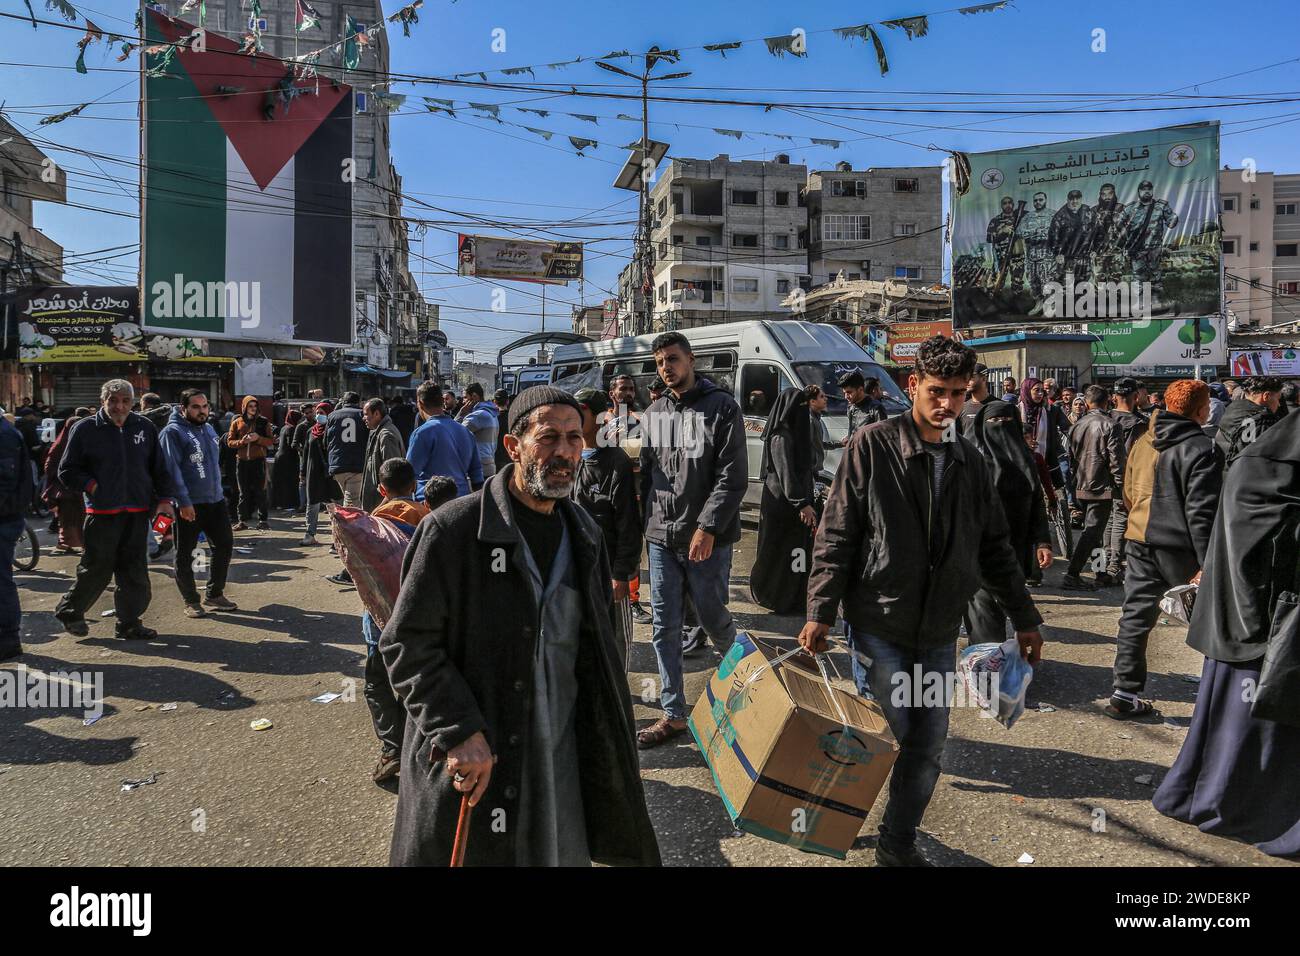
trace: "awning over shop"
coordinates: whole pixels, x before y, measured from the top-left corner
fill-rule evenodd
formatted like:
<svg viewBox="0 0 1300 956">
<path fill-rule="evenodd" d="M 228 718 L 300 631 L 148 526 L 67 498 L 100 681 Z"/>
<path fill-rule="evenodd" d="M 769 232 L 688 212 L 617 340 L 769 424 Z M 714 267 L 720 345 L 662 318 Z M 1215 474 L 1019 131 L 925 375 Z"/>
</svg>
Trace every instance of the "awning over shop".
<svg viewBox="0 0 1300 956">
<path fill-rule="evenodd" d="M 345 374 L 364 375 L 372 375 L 388 379 L 395 382 L 404 381 L 409 381 L 413 372 L 394 369 L 374 367 L 366 364 L 345 364 L 344 368 Z"/>
</svg>

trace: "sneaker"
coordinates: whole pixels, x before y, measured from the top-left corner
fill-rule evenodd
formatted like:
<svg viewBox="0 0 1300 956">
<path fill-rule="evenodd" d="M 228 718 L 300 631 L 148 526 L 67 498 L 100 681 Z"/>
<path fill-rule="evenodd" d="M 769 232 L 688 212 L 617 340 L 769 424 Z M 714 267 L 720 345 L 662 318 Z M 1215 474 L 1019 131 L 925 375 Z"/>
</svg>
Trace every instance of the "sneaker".
<svg viewBox="0 0 1300 956">
<path fill-rule="evenodd" d="M 262 531 L 266 531 L 270 530 L 270 526 L 268 520 L 260 520 L 257 525 L 257 530 Z"/>
<path fill-rule="evenodd" d="M 333 583 L 341 585 L 350 585 L 354 583 L 350 576 L 345 570 L 333 575 L 328 575 L 325 579 Z"/>
<path fill-rule="evenodd" d="M 398 777 L 400 773 L 400 753 L 384 751 L 380 756 L 372 774 L 372 780 L 377 784 L 381 784 Z"/>
<path fill-rule="evenodd" d="M 881 867 L 932 867 L 931 863 L 913 845 L 901 850 L 893 849 L 883 844 L 878 844 L 876 851 L 876 866 Z"/>
<path fill-rule="evenodd" d="M 200 604 L 187 602 L 184 608 L 184 612 L 188 618 L 203 618 L 207 616 L 206 612 Z"/>
<path fill-rule="evenodd" d="M 174 546 L 173 542 L 170 538 L 162 541 L 158 548 L 151 550 L 149 554 L 150 560 L 157 560 L 171 551 Z"/>
<path fill-rule="evenodd" d="M 683 656 L 691 656 L 704 650 L 708 645 L 706 634 L 702 627 L 694 627 L 689 630 L 683 644 Z"/>
<path fill-rule="evenodd" d="M 209 607 L 225 611 L 230 611 L 237 610 L 237 605 L 223 595 L 210 595 L 205 598 L 203 603 Z"/>
<path fill-rule="evenodd" d="M 1091 592 L 1097 590 L 1094 585 L 1083 580 L 1076 575 L 1065 574 L 1062 579 L 1061 589 L 1067 590 Z"/>
<path fill-rule="evenodd" d="M 144 625 L 139 622 L 135 622 L 137 623 L 124 627 L 119 626 L 115 632 L 115 636 L 120 639 L 127 640 L 155 640 L 158 636 L 157 631 Z"/>
<path fill-rule="evenodd" d="M 1095 575 L 1095 586 L 1099 588 L 1115 587 L 1119 582 L 1112 575 L 1107 572 L 1102 572 Z"/>
<path fill-rule="evenodd" d="M 248 526 L 241 520 L 232 526 L 232 532 L 243 531 L 248 530 Z"/>
<path fill-rule="evenodd" d="M 638 602 L 634 602 L 630 604 L 631 615 L 635 623 L 644 625 L 653 623 L 653 616 Z"/>
<path fill-rule="evenodd" d="M 315 537 L 310 534 L 304 534 L 304 535 L 300 543 L 303 546 L 316 546 L 318 543 Z"/>
<path fill-rule="evenodd" d="M 72 636 L 81 637 L 87 636 L 89 632 L 87 621 L 82 617 L 73 618 L 56 615 L 56 617 L 63 625 L 63 630 Z"/>
</svg>

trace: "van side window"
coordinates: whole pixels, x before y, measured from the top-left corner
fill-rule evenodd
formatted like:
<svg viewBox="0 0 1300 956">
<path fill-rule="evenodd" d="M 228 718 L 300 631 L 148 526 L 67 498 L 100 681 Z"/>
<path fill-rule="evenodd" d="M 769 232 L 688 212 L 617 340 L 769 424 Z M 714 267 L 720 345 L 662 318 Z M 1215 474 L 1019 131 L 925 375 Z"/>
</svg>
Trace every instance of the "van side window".
<svg viewBox="0 0 1300 956">
<path fill-rule="evenodd" d="M 735 367 L 736 361 L 734 353 L 728 351 L 719 353 L 696 353 L 695 372 L 699 375 L 707 378 L 724 391 L 730 394 L 735 395 Z"/>
<path fill-rule="evenodd" d="M 773 405 L 780 391 L 791 386 L 788 379 L 777 365 L 748 361 L 742 368 L 741 381 L 741 402 L 743 414 L 754 416 L 765 416 Z"/>
</svg>

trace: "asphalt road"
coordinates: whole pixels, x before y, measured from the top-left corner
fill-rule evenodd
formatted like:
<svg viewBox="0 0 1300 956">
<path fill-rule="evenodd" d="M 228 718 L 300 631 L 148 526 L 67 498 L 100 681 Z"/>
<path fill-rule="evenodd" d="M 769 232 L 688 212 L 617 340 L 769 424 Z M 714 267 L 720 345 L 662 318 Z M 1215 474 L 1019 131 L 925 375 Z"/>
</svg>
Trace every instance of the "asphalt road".
<svg viewBox="0 0 1300 956">
<path fill-rule="evenodd" d="M 51 609 L 70 583 L 76 559 L 44 555 L 36 572 L 19 575 L 27 655 L 2 667 L 101 673 L 106 703 L 102 718 L 87 726 L 79 710 L 0 708 L 0 865 L 383 865 L 387 857 L 395 795 L 369 781 L 378 749 L 361 692 L 363 654 L 357 594 L 323 580 L 339 566 L 324 547 L 300 548 L 301 519 L 275 519 L 271 533 L 239 533 L 228 595 L 241 606 L 237 612 L 188 620 L 165 561 L 153 564 L 154 600 L 146 621 L 160 632 L 154 643 L 122 642 L 112 637 L 111 594 L 104 595 L 90 615 L 91 634 L 79 639 L 60 633 Z M 1026 852 L 1042 866 L 1286 865 L 1243 844 L 1207 835 L 1157 814 L 1149 797 L 1179 750 L 1192 710 L 1202 658 L 1184 645 L 1184 628 L 1160 625 L 1151 639 L 1149 692 L 1167 716 L 1162 724 L 1117 723 L 1100 712 L 1109 690 L 1119 592 L 1059 593 L 1060 561 L 1036 595 L 1045 616 L 1046 658 L 1029 690 L 1031 708 L 1010 731 L 968 709 L 954 710 L 943 772 L 922 829 L 920 847 L 938 865 L 1011 866 Z M 647 798 L 667 865 L 870 865 L 883 794 L 845 863 L 801 852 L 733 830 L 694 742 L 687 735 L 640 756 Z M 802 622 L 765 614 L 749 602 L 747 574 L 756 541 L 747 531 L 734 561 L 731 604 L 741 625 L 755 635 L 788 643 Z M 648 627 L 638 627 L 629 682 L 639 723 L 654 719 L 656 672 Z M 707 656 L 687 660 L 687 694 L 698 695 L 714 665 Z M 344 695 L 325 705 L 311 700 L 327 691 Z M 272 720 L 271 730 L 253 731 L 250 721 Z M 838 655 L 838 671 L 848 676 L 847 660 Z M 123 782 L 155 780 L 124 791 Z"/>
</svg>

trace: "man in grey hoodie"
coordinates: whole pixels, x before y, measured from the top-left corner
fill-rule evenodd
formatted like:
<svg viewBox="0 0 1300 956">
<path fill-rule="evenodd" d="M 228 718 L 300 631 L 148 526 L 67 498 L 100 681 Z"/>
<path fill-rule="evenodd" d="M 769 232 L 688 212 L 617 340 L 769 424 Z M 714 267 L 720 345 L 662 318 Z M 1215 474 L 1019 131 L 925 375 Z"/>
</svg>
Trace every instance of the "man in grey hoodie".
<svg viewBox="0 0 1300 956">
<path fill-rule="evenodd" d="M 732 546 L 740 537 L 740 508 L 748 483 L 746 440 L 740 407 L 730 394 L 694 372 L 695 357 L 685 336 L 678 332 L 665 332 L 652 345 L 657 370 L 668 391 L 641 416 L 641 489 L 651 576 L 654 647 L 659 666 L 664 717 L 638 732 L 638 747 L 652 748 L 684 732 L 687 725 L 682 673 L 683 661 L 682 628 L 684 598 L 690 595 L 706 633 L 721 652 L 728 650 L 737 630 L 727 606 Z"/>
</svg>

